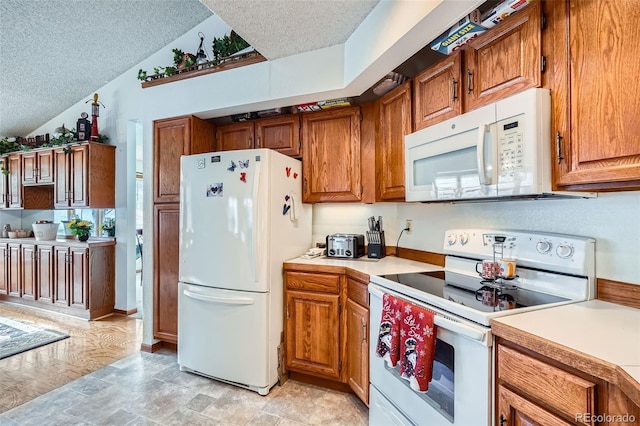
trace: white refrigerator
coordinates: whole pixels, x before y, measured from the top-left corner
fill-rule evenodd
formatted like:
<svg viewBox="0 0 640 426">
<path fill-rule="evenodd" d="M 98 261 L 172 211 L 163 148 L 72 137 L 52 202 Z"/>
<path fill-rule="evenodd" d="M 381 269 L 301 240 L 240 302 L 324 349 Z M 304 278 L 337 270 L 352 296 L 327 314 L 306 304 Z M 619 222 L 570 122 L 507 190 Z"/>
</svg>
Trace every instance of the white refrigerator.
<svg viewBox="0 0 640 426">
<path fill-rule="evenodd" d="M 181 157 L 179 294 L 178 301 L 178 361 L 180 369 L 243 387 L 265 395 L 278 380 L 278 358 L 283 330 L 283 281 L 282 262 L 307 252 L 312 240 L 312 218 L 311 205 L 302 204 L 301 162 L 269 149 L 255 149 L 207 153 Z"/>
</svg>

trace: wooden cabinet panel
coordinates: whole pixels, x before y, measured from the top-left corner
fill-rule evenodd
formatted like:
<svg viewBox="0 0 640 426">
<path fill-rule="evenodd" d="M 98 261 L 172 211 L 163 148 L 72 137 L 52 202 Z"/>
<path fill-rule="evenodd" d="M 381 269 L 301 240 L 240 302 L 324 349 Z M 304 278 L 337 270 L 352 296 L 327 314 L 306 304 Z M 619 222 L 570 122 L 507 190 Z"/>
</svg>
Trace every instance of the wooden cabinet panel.
<svg viewBox="0 0 640 426">
<path fill-rule="evenodd" d="M 53 259 L 55 263 L 53 288 L 54 292 L 54 303 L 61 306 L 70 306 L 69 290 L 68 286 L 69 278 L 69 270 L 68 266 L 69 260 L 69 253 L 67 247 L 53 247 Z"/>
<path fill-rule="evenodd" d="M 88 196 L 88 146 L 84 145 L 82 146 L 73 146 L 69 155 L 69 160 L 70 168 L 69 172 L 70 179 L 69 181 L 70 185 L 69 189 L 70 207 L 86 207 L 89 205 Z"/>
<path fill-rule="evenodd" d="M 71 247 L 69 250 L 69 293 L 70 305 L 88 310 L 89 304 L 88 283 L 89 279 L 88 274 L 88 249 L 76 247 Z"/>
<path fill-rule="evenodd" d="M 8 278 L 8 271 L 9 267 L 8 260 L 8 243 L 0 243 L 0 294 L 4 295 L 8 295 L 9 291 Z"/>
<path fill-rule="evenodd" d="M 8 203 L 8 208 L 22 208 L 22 188 L 21 184 L 22 178 L 22 163 L 20 154 L 13 154 L 8 157 L 7 164 L 9 173 L 8 176 L 8 189 L 7 193 Z"/>
<path fill-rule="evenodd" d="M 254 123 L 249 121 L 245 122 L 241 122 L 220 126 L 218 128 L 216 133 L 217 137 L 216 150 L 221 151 L 249 149 L 254 148 Z"/>
<path fill-rule="evenodd" d="M 498 386 L 498 418 L 495 423 L 505 426 L 568 426 L 573 424 L 562 419 L 502 386 Z"/>
<path fill-rule="evenodd" d="M 40 184 L 48 184 L 54 182 L 53 169 L 53 152 L 50 148 L 46 150 L 40 151 L 26 152 L 22 154 L 22 181 L 23 185 Z"/>
<path fill-rule="evenodd" d="M 214 151 L 215 143 L 215 126 L 208 123 L 194 116 L 185 116 L 168 119 L 154 121 L 154 174 L 153 179 L 154 203 L 179 203 L 180 172 L 180 156 Z"/>
<path fill-rule="evenodd" d="M 25 299 L 35 300 L 37 296 L 36 255 L 36 246 L 32 244 L 22 244 L 21 247 L 22 266 L 21 271 L 22 295 L 21 297 Z"/>
<path fill-rule="evenodd" d="M 8 176 L 4 172 L 9 170 L 7 168 L 8 166 L 8 161 L 7 157 L 0 157 L 0 209 L 7 208 L 8 204 Z"/>
<path fill-rule="evenodd" d="M 528 88 L 541 86 L 541 57 L 542 53 L 541 32 L 541 2 L 535 2 L 509 17 L 498 26 L 473 40 L 465 48 L 465 61 L 467 70 L 466 85 L 465 109 L 470 110 L 516 93 Z"/>
<path fill-rule="evenodd" d="M 404 156 L 404 136 L 412 132 L 411 95 L 411 80 L 400 87 L 383 96 L 379 101 L 379 121 L 378 125 L 379 145 L 376 151 L 376 178 L 378 190 L 378 200 L 386 201 L 393 200 L 404 200 L 405 195 Z"/>
<path fill-rule="evenodd" d="M 69 172 L 68 174 L 69 166 L 69 159 L 64 149 L 56 149 L 53 151 L 54 163 L 54 173 L 55 177 L 54 188 L 54 208 L 68 208 L 69 204 Z"/>
<path fill-rule="evenodd" d="M 635 94 L 640 92 L 640 82 L 635 75 L 640 55 L 640 45 L 629 35 L 629 30 L 635 28 L 640 17 L 640 3 L 632 0 L 612 1 L 580 0 L 582 1 L 547 2 L 548 12 L 553 19 L 551 42 L 556 49 L 558 66 L 551 79 L 553 118 L 552 130 L 556 137 L 554 179 L 557 188 L 573 190 L 586 189 L 640 189 L 640 120 L 637 113 L 640 109 L 640 99 Z"/>
<path fill-rule="evenodd" d="M 22 297 L 21 286 L 21 268 L 22 264 L 20 243 L 8 243 L 8 272 L 7 274 L 9 294 L 11 296 Z"/>
<path fill-rule="evenodd" d="M 255 121 L 255 148 L 268 148 L 273 149 L 285 155 L 296 157 L 301 157 L 300 118 L 299 113 L 285 116 L 263 119 Z"/>
<path fill-rule="evenodd" d="M 286 336 L 287 356 L 286 364 L 289 369 L 295 370 L 322 377 L 333 379 L 341 379 L 340 362 L 340 334 L 339 295 L 301 291 L 287 291 L 286 296 Z"/>
<path fill-rule="evenodd" d="M 548 406 L 561 413 L 595 413 L 595 384 L 544 362 L 499 344 L 498 349 L 498 378 L 503 381 L 516 387 L 537 400 L 542 401 Z"/>
<path fill-rule="evenodd" d="M 356 395 L 366 404 L 368 404 L 369 385 L 369 343 L 368 339 L 369 327 L 369 310 L 353 301 L 352 299 L 347 299 L 346 308 L 347 335 L 346 337 L 347 345 L 346 356 L 347 382 Z"/>
<path fill-rule="evenodd" d="M 54 282 L 54 255 L 53 246 L 39 245 L 37 247 L 37 260 L 36 279 L 38 299 L 41 302 L 53 303 L 53 298 L 54 290 L 53 286 Z"/>
<path fill-rule="evenodd" d="M 456 52 L 418 74 L 413 81 L 414 102 L 413 115 L 414 126 L 416 131 L 445 120 L 462 113 L 462 52 Z"/>
<path fill-rule="evenodd" d="M 323 274 L 299 272 L 285 272 L 286 278 L 285 280 L 287 289 L 296 290 L 304 290 L 334 293 L 338 294 L 340 286 L 340 275 L 334 274 Z"/>
<path fill-rule="evenodd" d="M 303 155 L 303 202 L 320 202 L 360 201 L 362 192 L 361 181 L 360 138 L 360 112 L 359 107 L 351 107 L 312 113 L 304 114 L 302 126 Z"/>
<path fill-rule="evenodd" d="M 154 338 L 173 343 L 177 343 L 178 278 L 179 258 L 179 204 L 154 205 L 154 293 Z"/>
</svg>

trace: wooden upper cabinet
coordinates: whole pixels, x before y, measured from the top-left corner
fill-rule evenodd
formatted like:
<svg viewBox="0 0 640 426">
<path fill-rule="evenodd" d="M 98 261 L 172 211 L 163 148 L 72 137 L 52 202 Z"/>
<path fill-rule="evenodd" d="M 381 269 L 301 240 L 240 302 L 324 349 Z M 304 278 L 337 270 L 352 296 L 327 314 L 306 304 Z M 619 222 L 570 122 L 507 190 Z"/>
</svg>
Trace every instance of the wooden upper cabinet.
<svg viewBox="0 0 640 426">
<path fill-rule="evenodd" d="M 412 82 L 410 81 L 381 97 L 379 103 L 378 132 L 378 145 L 376 149 L 376 179 L 378 191 L 377 199 L 381 201 L 404 200 L 405 195 L 404 158 L 404 136 L 412 132 L 411 95 Z"/>
<path fill-rule="evenodd" d="M 22 181 L 23 185 L 38 184 L 49 184 L 54 182 L 53 150 L 47 149 L 48 150 L 27 152 L 22 154 L 22 171 L 23 169 Z"/>
<path fill-rule="evenodd" d="M 7 168 L 8 161 L 8 157 L 0 157 L 0 209 L 6 208 L 8 204 L 8 175 L 4 172 L 9 170 Z"/>
<path fill-rule="evenodd" d="M 268 148 L 273 149 L 285 155 L 296 157 L 301 157 L 300 124 L 300 114 L 293 114 L 280 117 L 262 119 L 255 122 L 255 148 Z"/>
<path fill-rule="evenodd" d="M 13 154 L 8 157 L 7 163 L 8 173 L 8 178 L 7 199 L 8 201 L 7 208 L 22 208 L 22 187 L 21 183 L 22 169 L 22 162 L 20 154 Z"/>
<path fill-rule="evenodd" d="M 216 150 L 219 151 L 250 149 L 254 148 L 254 123 L 250 121 L 241 122 L 218 126 L 216 135 Z"/>
<path fill-rule="evenodd" d="M 522 91 L 528 88 L 541 86 L 542 45 L 541 40 L 542 34 L 541 25 L 542 19 L 540 2 L 535 2 L 530 5 L 508 17 L 505 21 L 470 42 L 465 48 L 465 65 L 466 69 L 465 84 L 465 110 L 472 110 L 478 107 Z"/>
<path fill-rule="evenodd" d="M 180 156 L 215 151 L 215 126 L 194 116 L 184 116 L 154 121 L 154 175 L 153 179 L 154 203 L 179 203 L 180 181 Z"/>
<path fill-rule="evenodd" d="M 578 1 L 546 2 L 550 24 L 549 44 L 554 46 L 555 59 L 558 63 L 551 80 L 553 115 L 552 129 L 555 140 L 554 177 L 555 189 L 575 190 L 584 189 L 640 189 L 640 96 L 640 82 L 636 75 L 640 53 L 640 44 L 630 36 L 630 30 L 635 29 L 640 18 L 640 2 L 631 0 L 617 1 L 582 0 Z"/>
<path fill-rule="evenodd" d="M 413 116 L 414 126 L 416 131 L 458 115 L 462 112 L 462 52 L 458 51 L 426 69 L 416 76 L 413 81 L 414 101 Z"/>
<path fill-rule="evenodd" d="M 362 192 L 361 179 L 360 135 L 360 107 L 349 107 L 332 110 L 303 114 L 302 120 L 303 164 L 303 202 L 321 202 L 360 201 Z"/>
</svg>

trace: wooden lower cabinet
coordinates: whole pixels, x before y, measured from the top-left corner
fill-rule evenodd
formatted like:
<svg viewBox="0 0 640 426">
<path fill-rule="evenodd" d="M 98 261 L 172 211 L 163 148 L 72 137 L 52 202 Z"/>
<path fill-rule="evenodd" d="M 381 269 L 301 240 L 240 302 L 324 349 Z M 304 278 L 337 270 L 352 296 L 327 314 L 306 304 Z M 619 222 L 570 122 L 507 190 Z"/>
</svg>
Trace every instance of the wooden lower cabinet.
<svg viewBox="0 0 640 426">
<path fill-rule="evenodd" d="M 285 263 L 284 271 L 285 293 L 285 364 L 288 371 L 323 380 L 317 384 L 327 385 L 333 382 L 338 389 L 347 390 L 351 389 L 364 403 L 368 405 L 369 375 L 369 360 L 368 356 L 369 344 L 368 276 L 345 268 L 326 267 L 321 271 L 314 270 L 307 265 L 300 265 Z"/>
<path fill-rule="evenodd" d="M 79 245 L 50 242 L 37 242 L 31 243 L 0 243 L 0 255 L 5 254 L 4 259 L 0 259 L 0 299 L 53 311 L 90 320 L 96 319 L 113 312 L 115 301 L 115 244 Z"/>
<path fill-rule="evenodd" d="M 178 335 L 178 279 L 179 257 L 179 204 L 155 204 L 154 209 L 154 237 L 153 300 L 153 332 L 154 338 L 171 343 L 177 343 Z"/>
<path fill-rule="evenodd" d="M 567 366 L 556 360 L 539 354 L 502 338 L 498 337 L 496 348 L 496 406 L 495 425 L 566 425 L 573 424 L 596 425 L 617 425 L 628 424 L 629 418 L 640 419 L 640 407 L 628 398 L 616 384 L 608 382 L 602 377 L 595 377 L 590 374 L 593 368 L 583 363 L 584 371 Z"/>
</svg>

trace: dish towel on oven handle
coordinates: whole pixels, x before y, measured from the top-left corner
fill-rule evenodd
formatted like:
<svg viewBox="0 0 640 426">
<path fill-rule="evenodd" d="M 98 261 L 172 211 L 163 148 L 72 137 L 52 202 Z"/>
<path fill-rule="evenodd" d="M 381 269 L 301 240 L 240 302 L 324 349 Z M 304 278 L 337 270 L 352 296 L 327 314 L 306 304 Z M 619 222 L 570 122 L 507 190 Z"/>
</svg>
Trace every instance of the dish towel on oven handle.
<svg viewBox="0 0 640 426">
<path fill-rule="evenodd" d="M 400 345 L 400 338 L 402 314 L 406 302 L 386 293 L 383 296 L 383 301 L 378 340 L 376 350 L 377 355 L 385 361 L 389 367 L 394 368 L 397 364 L 399 359 Z"/>
<path fill-rule="evenodd" d="M 402 320 L 400 333 L 401 339 L 401 349 L 400 372 L 401 377 L 409 381 L 409 385 L 414 391 L 422 393 L 427 392 L 429 383 L 432 379 L 437 331 L 437 327 L 434 323 L 434 313 L 422 307 L 406 302 L 403 308 Z"/>
</svg>

